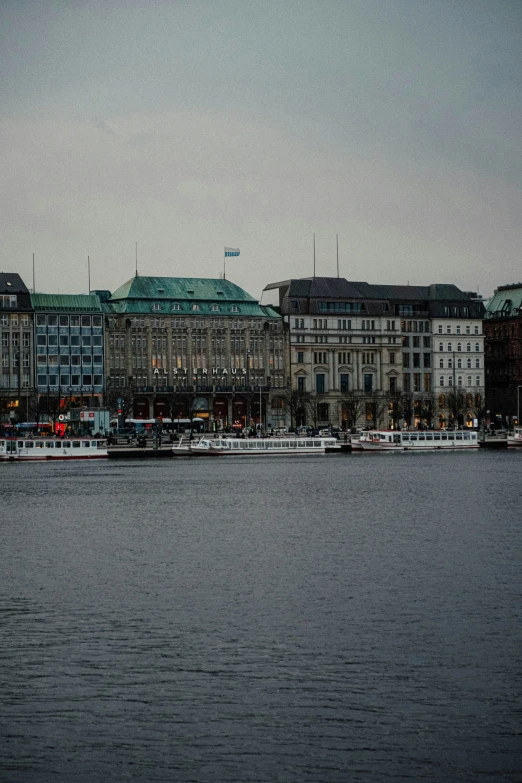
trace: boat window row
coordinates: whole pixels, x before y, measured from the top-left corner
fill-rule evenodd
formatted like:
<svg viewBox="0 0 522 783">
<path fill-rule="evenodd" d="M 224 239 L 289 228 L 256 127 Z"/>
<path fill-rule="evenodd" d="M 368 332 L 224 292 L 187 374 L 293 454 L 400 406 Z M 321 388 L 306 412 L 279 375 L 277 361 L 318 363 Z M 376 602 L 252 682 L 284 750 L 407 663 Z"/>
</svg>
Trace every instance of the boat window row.
<svg viewBox="0 0 522 783">
<path fill-rule="evenodd" d="M 237 450 L 259 450 L 307 448 L 323 448 L 327 445 L 333 445 L 335 441 L 324 441 L 319 439 L 309 440 L 301 440 L 285 439 L 277 440 L 273 439 L 269 440 L 258 440 L 244 441 L 229 439 L 214 442 L 216 447 Z"/>
<path fill-rule="evenodd" d="M 441 432 L 439 433 L 402 433 L 402 442 L 415 442 L 438 441 L 469 441 L 477 439 L 477 433 L 473 432 Z"/>
<path fill-rule="evenodd" d="M 75 449 L 100 448 L 105 447 L 105 440 L 81 440 L 71 440 L 41 441 L 21 440 L 16 443 L 18 449 L 51 449 L 55 448 L 60 449 L 70 448 Z M 5 448 L 5 441 L 0 441 L 0 448 Z"/>
</svg>

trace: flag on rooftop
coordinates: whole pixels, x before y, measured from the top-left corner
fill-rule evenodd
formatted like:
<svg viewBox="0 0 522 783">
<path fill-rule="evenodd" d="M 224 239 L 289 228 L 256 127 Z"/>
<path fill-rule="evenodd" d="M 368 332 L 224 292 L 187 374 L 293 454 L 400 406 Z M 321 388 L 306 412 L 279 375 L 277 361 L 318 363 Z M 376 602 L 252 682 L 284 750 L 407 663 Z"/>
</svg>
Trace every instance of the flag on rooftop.
<svg viewBox="0 0 522 783">
<path fill-rule="evenodd" d="M 225 247 L 224 249 L 225 253 L 225 257 L 236 257 L 240 255 L 240 251 L 239 248 L 235 248 Z"/>
</svg>

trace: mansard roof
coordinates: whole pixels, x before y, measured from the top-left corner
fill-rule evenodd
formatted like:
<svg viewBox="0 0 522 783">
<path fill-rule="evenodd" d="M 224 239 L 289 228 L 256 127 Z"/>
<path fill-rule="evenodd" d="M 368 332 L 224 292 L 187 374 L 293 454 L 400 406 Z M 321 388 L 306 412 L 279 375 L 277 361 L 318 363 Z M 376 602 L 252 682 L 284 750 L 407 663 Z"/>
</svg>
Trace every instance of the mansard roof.
<svg viewBox="0 0 522 783">
<path fill-rule="evenodd" d="M 147 277 L 135 276 L 117 289 L 103 305 L 105 312 L 143 314 L 153 312 L 157 315 L 207 315 L 218 316 L 229 315 L 258 316 L 268 318 L 279 318 L 280 314 L 271 307 L 261 306 L 257 300 L 237 285 L 226 279 L 164 277 Z"/>
<path fill-rule="evenodd" d="M 517 284 L 502 286 L 496 289 L 494 294 L 487 303 L 486 308 L 486 318 L 490 319 L 495 318 L 503 318 L 510 317 L 522 314 L 522 283 Z"/>
<path fill-rule="evenodd" d="M 5 294 L 28 294 L 29 292 L 21 277 L 18 273 L 10 273 L 0 272 L 0 293 Z"/>
<path fill-rule="evenodd" d="M 94 294 L 87 295 L 79 294 L 75 295 L 65 294 L 48 294 L 39 293 L 35 294 L 31 294 L 31 302 L 35 311 L 89 312 L 101 312 L 101 305 L 99 297 Z"/>
</svg>

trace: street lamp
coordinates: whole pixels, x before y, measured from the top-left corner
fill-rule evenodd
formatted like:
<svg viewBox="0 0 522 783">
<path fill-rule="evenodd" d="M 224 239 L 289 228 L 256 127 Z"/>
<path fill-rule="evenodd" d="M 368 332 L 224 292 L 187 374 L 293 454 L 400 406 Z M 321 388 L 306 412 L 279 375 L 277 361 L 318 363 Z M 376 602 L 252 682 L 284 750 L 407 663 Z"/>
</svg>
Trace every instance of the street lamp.
<svg viewBox="0 0 522 783">
<path fill-rule="evenodd" d="M 520 426 L 520 390 L 522 387 L 521 385 L 518 385 L 517 388 L 517 426 Z"/>
</svg>

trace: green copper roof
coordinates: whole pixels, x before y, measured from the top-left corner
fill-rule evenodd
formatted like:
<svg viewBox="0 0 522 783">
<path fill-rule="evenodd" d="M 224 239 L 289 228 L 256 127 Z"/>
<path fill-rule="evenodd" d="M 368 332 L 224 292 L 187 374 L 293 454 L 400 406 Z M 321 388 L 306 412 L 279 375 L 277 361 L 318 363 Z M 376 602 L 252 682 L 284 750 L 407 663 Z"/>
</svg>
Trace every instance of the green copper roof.
<svg viewBox="0 0 522 783">
<path fill-rule="evenodd" d="M 101 312 L 101 305 L 99 297 L 93 294 L 89 295 L 44 294 L 40 293 L 36 294 L 31 294 L 31 302 L 34 309 L 38 311 L 89 312 Z"/>
<path fill-rule="evenodd" d="M 148 277 L 136 276 L 117 289 L 102 307 L 106 312 L 162 315 L 187 316 L 255 316 L 269 318 L 279 318 L 280 314 L 270 307 L 264 307 L 243 289 L 227 280 L 219 279 L 192 278 Z"/>
<path fill-rule="evenodd" d="M 111 300 L 144 298 L 158 300 L 158 299 L 200 301 L 214 301 L 219 300 L 237 302 L 255 302 L 256 300 L 238 286 L 227 280 L 199 278 L 147 277 L 136 276 L 124 284 L 112 294 Z"/>
<path fill-rule="evenodd" d="M 486 305 L 486 318 L 492 318 L 509 317 L 518 314 L 522 306 L 522 284 L 515 284 L 517 285 L 499 287 Z"/>
</svg>

